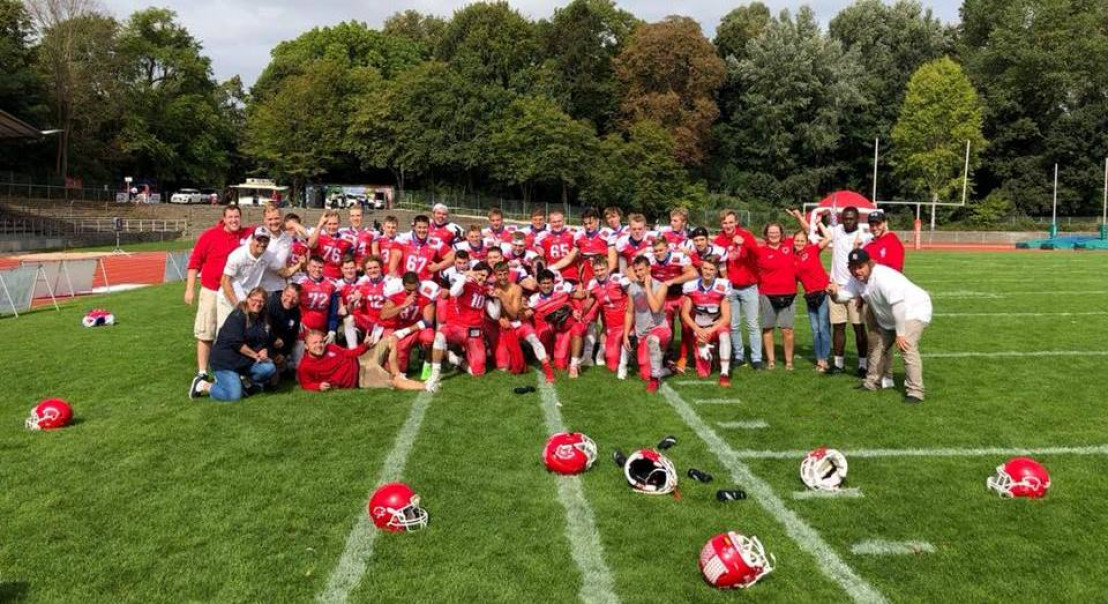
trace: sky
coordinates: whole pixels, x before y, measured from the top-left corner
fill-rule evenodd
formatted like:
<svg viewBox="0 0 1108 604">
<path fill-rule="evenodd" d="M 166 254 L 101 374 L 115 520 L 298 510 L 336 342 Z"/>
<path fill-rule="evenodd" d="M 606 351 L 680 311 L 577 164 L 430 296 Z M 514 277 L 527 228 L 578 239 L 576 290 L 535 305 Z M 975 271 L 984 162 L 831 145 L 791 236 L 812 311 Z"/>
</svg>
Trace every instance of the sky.
<svg viewBox="0 0 1108 604">
<path fill-rule="evenodd" d="M 201 42 L 205 54 L 210 57 L 216 78 L 221 81 L 238 74 L 249 87 L 269 62 L 271 49 L 282 41 L 295 38 L 314 27 L 331 25 L 350 20 L 362 21 L 378 29 L 389 15 L 408 9 L 447 17 L 472 0 L 403 0 L 387 1 L 315 0 L 309 2 L 295 0 L 100 0 L 104 7 L 122 21 L 135 11 L 152 5 L 174 9 L 180 22 Z M 678 3 L 668 0 L 617 0 L 620 7 L 647 21 L 653 22 L 675 13 L 692 17 L 700 22 L 706 34 L 711 37 L 719 21 L 727 12 L 748 2 L 744 0 L 688 0 Z M 762 0 L 775 14 L 782 9 L 796 10 L 804 4 L 810 6 L 824 25 L 852 0 Z M 549 17 L 555 8 L 566 5 L 570 0 L 509 0 L 513 7 L 532 19 Z M 922 0 L 922 5 L 931 7 L 935 15 L 945 22 L 957 22 L 960 0 Z"/>
</svg>

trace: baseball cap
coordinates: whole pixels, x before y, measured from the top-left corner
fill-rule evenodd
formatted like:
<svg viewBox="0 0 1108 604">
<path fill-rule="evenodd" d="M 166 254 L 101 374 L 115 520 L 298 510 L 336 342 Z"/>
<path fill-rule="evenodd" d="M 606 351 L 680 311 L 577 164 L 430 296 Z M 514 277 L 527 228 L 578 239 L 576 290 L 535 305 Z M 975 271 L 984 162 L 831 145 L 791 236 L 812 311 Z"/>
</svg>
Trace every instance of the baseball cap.
<svg viewBox="0 0 1108 604">
<path fill-rule="evenodd" d="M 698 227 L 693 229 L 690 234 L 690 238 L 701 237 L 708 237 L 708 231 L 703 227 Z"/>
<path fill-rule="evenodd" d="M 264 238 L 268 240 L 272 238 L 270 231 L 264 226 L 259 226 L 254 230 L 253 234 L 253 238 L 256 240 L 262 238 Z"/>
<path fill-rule="evenodd" d="M 852 268 L 870 262 L 870 255 L 863 249 L 854 249 L 848 255 L 848 266 Z"/>
<path fill-rule="evenodd" d="M 512 234 L 512 239 L 513 243 L 526 243 L 526 235 L 522 232 L 517 231 Z"/>
<path fill-rule="evenodd" d="M 877 223 L 884 222 L 886 219 L 885 214 L 883 210 L 874 210 L 869 213 L 867 219 L 868 223 Z"/>
</svg>

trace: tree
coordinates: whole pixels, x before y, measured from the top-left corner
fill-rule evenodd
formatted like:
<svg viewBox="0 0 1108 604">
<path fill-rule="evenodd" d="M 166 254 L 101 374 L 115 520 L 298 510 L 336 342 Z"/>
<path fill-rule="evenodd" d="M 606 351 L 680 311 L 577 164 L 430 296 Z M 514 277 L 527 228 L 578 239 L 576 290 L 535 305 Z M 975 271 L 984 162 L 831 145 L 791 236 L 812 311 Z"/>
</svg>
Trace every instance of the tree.
<svg viewBox="0 0 1108 604">
<path fill-rule="evenodd" d="M 611 61 L 620 53 L 632 31 L 640 23 L 633 15 L 616 7 L 612 0 L 575 0 L 562 8 L 558 8 L 549 22 L 540 24 L 543 55 L 551 62 L 551 67 L 565 87 L 561 95 L 566 112 L 573 117 L 591 122 L 601 131 L 607 131 L 618 109 L 618 86 Z"/>
<path fill-rule="evenodd" d="M 421 56 L 424 60 L 431 59 L 435 50 L 441 42 L 447 27 L 447 21 L 438 16 L 421 14 L 417 11 L 409 9 L 402 12 L 398 12 L 386 19 L 382 31 L 385 35 L 407 39 L 418 45 Z"/>
<path fill-rule="evenodd" d="M 17 117 L 36 125 L 45 124 L 49 114 L 44 95 L 44 84 L 36 65 L 36 49 L 32 41 L 33 31 L 30 17 L 20 0 L 0 0 L 0 107 Z M 38 162 L 38 156 L 43 150 L 41 145 L 9 145 L 0 146 L 0 164 L 10 168 L 29 167 Z"/>
<path fill-rule="evenodd" d="M 760 37 L 765 30 L 771 20 L 771 14 L 769 8 L 761 2 L 753 2 L 748 5 L 738 7 L 724 16 L 717 28 L 714 43 L 720 58 L 738 61 L 746 58 L 746 47 L 749 42 Z"/>
<path fill-rule="evenodd" d="M 615 60 L 616 73 L 624 89 L 621 110 L 628 125 L 646 120 L 654 121 L 665 127 L 675 141 L 675 159 L 687 166 L 700 164 L 706 157 L 710 130 L 719 113 L 714 96 L 726 76 L 725 66 L 710 43 L 703 35 L 698 22 L 686 17 L 669 17 L 658 23 L 643 25 L 635 30 L 626 47 Z"/>
<path fill-rule="evenodd" d="M 588 183 L 582 195 L 583 200 L 596 205 L 616 205 L 628 211 L 641 212 L 650 217 L 660 217 L 687 193 L 689 188 L 688 175 L 674 156 L 676 143 L 666 129 L 656 122 L 644 121 L 630 125 L 626 135 L 619 133 L 609 134 L 600 142 L 598 152 L 590 166 Z"/>
<path fill-rule="evenodd" d="M 519 186 L 525 201 L 531 201 L 534 185 L 544 183 L 555 183 L 561 186 L 563 204 L 568 203 L 568 188 L 578 184 L 595 152 L 596 141 L 594 129 L 588 124 L 574 120 L 563 112 L 549 99 L 538 97 L 521 97 L 511 102 L 489 140 L 494 154 L 490 169 L 493 176 L 510 184 Z"/>
<path fill-rule="evenodd" d="M 537 49 L 536 33 L 533 25 L 505 2 L 479 2 L 469 5 L 455 13 L 435 53 L 438 58 L 449 63 L 463 77 L 482 85 L 489 84 L 509 88 L 514 75 L 533 64 Z"/>
<path fill-rule="evenodd" d="M 910 79 L 898 120 L 892 131 L 895 171 L 917 191 L 926 193 L 928 200 L 933 203 L 952 198 L 960 187 L 965 158 L 964 154 L 967 141 L 970 145 L 970 169 L 977 165 L 986 141 L 982 134 L 982 111 L 976 92 L 960 66 L 947 56 L 922 65 Z"/>
<path fill-rule="evenodd" d="M 866 101 L 857 88 L 861 73 L 856 56 L 843 50 L 841 44 L 823 33 L 810 9 L 802 8 L 794 20 L 786 10 L 768 24 L 762 35 L 747 45 L 746 58 L 729 64 L 731 88 L 736 96 L 725 101 L 729 111 L 728 119 L 715 130 L 721 150 L 719 172 L 723 188 L 744 197 L 765 199 L 779 205 L 796 205 L 814 200 L 822 192 L 841 185 L 846 165 L 835 156 L 844 135 L 844 117 L 864 107 Z"/>
</svg>

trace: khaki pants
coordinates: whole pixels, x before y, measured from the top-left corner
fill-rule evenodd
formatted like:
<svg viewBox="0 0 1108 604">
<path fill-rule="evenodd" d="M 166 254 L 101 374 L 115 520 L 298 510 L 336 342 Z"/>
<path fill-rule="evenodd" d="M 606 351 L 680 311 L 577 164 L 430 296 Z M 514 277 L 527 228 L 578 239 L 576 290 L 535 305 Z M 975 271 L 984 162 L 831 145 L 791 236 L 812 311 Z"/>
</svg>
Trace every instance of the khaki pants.
<svg viewBox="0 0 1108 604">
<path fill-rule="evenodd" d="M 359 387 L 364 389 L 387 388 L 392 388 L 392 375 L 382 366 L 390 354 L 390 340 L 385 337 L 359 358 L 360 369 L 359 374 Z"/>
<path fill-rule="evenodd" d="M 873 323 L 869 335 L 868 369 L 864 384 L 865 388 L 874 389 L 880 388 L 881 377 L 892 374 L 891 367 L 893 355 L 893 348 L 896 344 L 896 330 L 886 330 Z M 905 381 L 905 392 L 907 396 L 912 396 L 922 400 L 924 396 L 924 386 L 922 374 L 922 360 L 919 351 L 919 341 L 927 324 L 921 321 L 909 320 L 906 324 L 905 337 L 908 344 L 908 350 L 901 353 L 904 363 L 906 376 Z"/>
</svg>

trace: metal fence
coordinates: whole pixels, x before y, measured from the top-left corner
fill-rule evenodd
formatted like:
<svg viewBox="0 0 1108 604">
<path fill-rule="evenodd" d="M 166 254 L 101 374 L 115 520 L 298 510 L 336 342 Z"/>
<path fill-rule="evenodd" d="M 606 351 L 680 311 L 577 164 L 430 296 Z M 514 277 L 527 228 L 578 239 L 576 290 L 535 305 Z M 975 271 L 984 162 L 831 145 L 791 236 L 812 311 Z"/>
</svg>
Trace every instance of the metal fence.
<svg viewBox="0 0 1108 604">
<path fill-rule="evenodd" d="M 116 192 L 105 187 L 101 188 L 73 188 L 61 186 L 14 182 L 0 182 L 0 197 L 23 199 L 67 200 L 116 201 Z"/>
<path fill-rule="evenodd" d="M 0 235 L 76 235 L 94 233 L 116 232 L 115 218 L 105 217 L 68 216 L 60 216 L 49 218 L 27 217 L 0 217 Z M 122 218 L 119 232 L 128 233 L 181 233 L 188 229 L 188 220 L 176 219 Z"/>
</svg>

